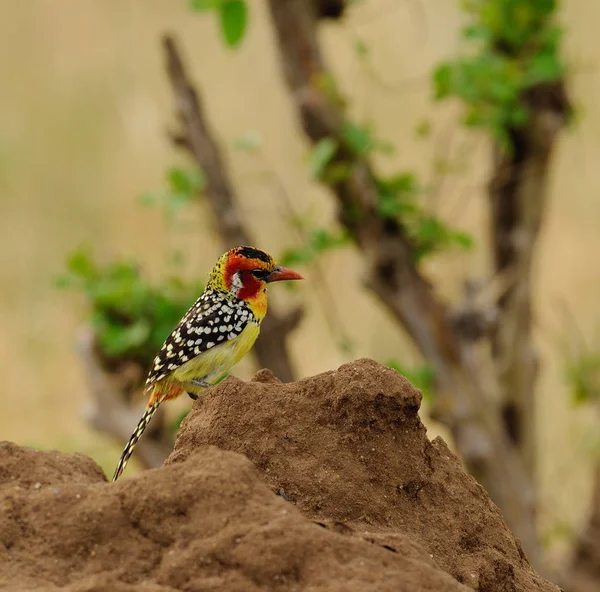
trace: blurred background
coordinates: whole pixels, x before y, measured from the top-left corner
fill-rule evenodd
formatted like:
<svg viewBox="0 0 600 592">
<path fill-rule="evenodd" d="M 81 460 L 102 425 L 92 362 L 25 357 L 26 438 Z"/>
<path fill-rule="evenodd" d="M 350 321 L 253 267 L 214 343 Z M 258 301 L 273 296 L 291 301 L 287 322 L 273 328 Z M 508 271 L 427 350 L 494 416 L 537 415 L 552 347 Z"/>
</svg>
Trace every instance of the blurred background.
<svg viewBox="0 0 600 592">
<path fill-rule="evenodd" d="M 240 201 L 240 211 L 261 247 L 276 256 L 303 245 L 297 226 L 335 224 L 335 203 L 310 173 L 311 146 L 300 129 L 292 101 L 282 79 L 266 2 L 248 1 L 250 17 L 243 41 L 236 50 L 226 46 L 214 16 L 192 11 L 186 1 L 119 0 L 41 0 L 0 5 L 0 60 L 3 82 L 0 97 L 0 358 L 3 380 L 0 438 L 28 446 L 89 454 L 110 474 L 123 444 L 90 428 L 82 415 L 89 402 L 88 384 L 74 344 L 79 330 L 89 319 L 89 302 L 81 291 L 56 287 L 72 251 L 88 247 L 99 264 L 124 257 L 137 260 L 145 276 L 157 281 L 174 271 L 191 282 L 202 282 L 222 249 L 207 207 L 201 200 L 169 215 L 157 197 L 169 182 L 167 170 L 190 167 L 191 160 L 173 147 L 167 132 L 175 126 L 175 104 L 165 72 L 161 36 L 168 31 L 177 37 L 190 74 L 201 89 L 209 122 L 222 150 Z M 596 410 L 589 404 L 576 405 L 566 374 L 565 346 L 582 341 L 600 348 L 599 189 L 600 123 L 597 27 L 600 5 L 582 0 L 564 2 L 558 16 L 565 30 L 563 55 L 568 67 L 566 80 L 577 118 L 560 136 L 549 175 L 548 202 L 533 271 L 534 337 L 542 360 L 536 397 L 539 405 L 536 433 L 539 530 L 548 557 L 562 559 L 587 519 L 598 450 Z M 320 34 L 322 49 L 341 89 L 350 101 L 349 113 L 358 120 L 367 120 L 396 151 L 375 156 L 380 171 L 411 170 L 429 182 L 448 175 L 432 203 L 441 219 L 473 237 L 473 249 L 449 249 L 423 262 L 424 273 L 448 301 L 462 295 L 464 279 L 486 274 L 490 255 L 486 248 L 488 211 L 485 194 L 491 163 L 490 139 L 461 126 L 461 105 L 454 101 L 434 102 L 431 74 L 436 65 L 461 51 L 460 31 L 465 19 L 458 2 L 366 0 L 353 3 L 342 21 L 324 22 Z M 290 291 L 277 285 L 270 293 L 279 312 L 302 302 L 307 312 L 290 338 L 290 350 L 297 377 L 313 375 L 362 356 L 413 368 L 421 362 L 414 346 L 391 322 L 387 312 L 362 286 L 360 254 L 349 246 L 326 251 L 315 266 L 298 267 L 308 280 Z M 249 357 L 232 372 L 247 380 L 256 368 Z M 169 411 L 173 418 L 190 407 L 190 401 L 177 401 Z M 431 421 L 429 434 L 448 433 Z M 452 158 L 452 171 L 442 168 Z"/>
</svg>

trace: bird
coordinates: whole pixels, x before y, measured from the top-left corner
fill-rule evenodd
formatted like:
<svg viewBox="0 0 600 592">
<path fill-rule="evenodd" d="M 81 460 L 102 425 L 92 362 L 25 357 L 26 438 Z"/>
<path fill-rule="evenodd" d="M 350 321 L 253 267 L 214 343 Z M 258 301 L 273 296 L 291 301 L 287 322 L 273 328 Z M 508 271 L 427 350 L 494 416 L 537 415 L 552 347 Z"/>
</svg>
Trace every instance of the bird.
<svg viewBox="0 0 600 592">
<path fill-rule="evenodd" d="M 281 266 L 265 251 L 249 246 L 239 246 L 231 249 L 219 257 L 210 274 L 204 291 L 169 335 L 154 360 L 146 381 L 144 391 L 149 397 L 145 411 L 125 447 L 115 470 L 112 481 L 116 481 L 123 472 L 136 445 L 162 402 L 174 399 L 186 393 L 194 400 L 215 381 L 226 373 L 250 351 L 260 333 L 260 326 L 267 312 L 267 284 L 278 281 L 305 279 L 298 272 Z"/>
</svg>

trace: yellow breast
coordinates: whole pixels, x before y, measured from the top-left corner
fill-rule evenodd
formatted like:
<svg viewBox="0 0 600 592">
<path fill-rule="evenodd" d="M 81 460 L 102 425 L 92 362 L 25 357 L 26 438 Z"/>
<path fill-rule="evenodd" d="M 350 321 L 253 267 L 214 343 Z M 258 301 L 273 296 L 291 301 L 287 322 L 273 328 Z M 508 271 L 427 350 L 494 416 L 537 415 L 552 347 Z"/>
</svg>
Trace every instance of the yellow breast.
<svg viewBox="0 0 600 592">
<path fill-rule="evenodd" d="M 170 377 L 173 382 L 185 383 L 185 391 L 197 394 L 204 389 L 188 384 L 193 379 L 212 383 L 227 372 L 245 356 L 254 344 L 260 332 L 260 324 L 253 322 L 249 322 L 240 334 L 229 341 L 221 343 L 190 360 L 175 370 Z"/>
<path fill-rule="evenodd" d="M 264 286 L 257 294 L 254 298 L 250 299 L 246 302 L 248 306 L 251 310 L 255 318 L 259 323 L 263 320 L 266 315 L 267 311 L 267 288 L 268 287 Z"/>
</svg>

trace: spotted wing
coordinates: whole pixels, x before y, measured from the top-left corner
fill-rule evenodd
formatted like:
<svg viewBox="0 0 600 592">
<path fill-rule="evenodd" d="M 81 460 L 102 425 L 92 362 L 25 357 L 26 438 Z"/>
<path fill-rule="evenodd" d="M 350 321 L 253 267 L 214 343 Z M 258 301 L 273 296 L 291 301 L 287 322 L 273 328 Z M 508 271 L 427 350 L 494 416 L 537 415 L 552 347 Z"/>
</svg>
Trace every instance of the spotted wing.
<svg viewBox="0 0 600 592">
<path fill-rule="evenodd" d="M 146 389 L 167 376 L 183 364 L 206 351 L 239 335 L 251 319 L 252 314 L 247 306 L 243 303 L 237 304 L 218 294 L 205 292 L 189 310 L 166 340 L 156 357 L 146 382 Z"/>
</svg>

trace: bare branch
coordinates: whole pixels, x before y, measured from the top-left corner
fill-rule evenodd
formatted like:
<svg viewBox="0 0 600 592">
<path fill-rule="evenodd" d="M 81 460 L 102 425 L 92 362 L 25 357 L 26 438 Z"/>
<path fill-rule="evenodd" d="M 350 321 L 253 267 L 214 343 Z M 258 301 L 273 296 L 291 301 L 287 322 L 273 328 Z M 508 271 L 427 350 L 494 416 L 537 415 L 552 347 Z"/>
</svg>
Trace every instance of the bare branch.
<svg viewBox="0 0 600 592">
<path fill-rule="evenodd" d="M 455 331 L 463 342 L 472 342 L 488 336 L 497 329 L 499 318 L 499 302 L 514 284 L 516 280 L 516 272 L 510 268 L 495 274 L 488 282 L 468 280 L 465 283 L 465 300 L 453 306 L 449 313 L 449 319 Z"/>
<path fill-rule="evenodd" d="M 320 18 L 336 20 L 342 17 L 346 8 L 346 0 L 313 0 L 314 2 L 315 8 Z"/>
<path fill-rule="evenodd" d="M 207 180 L 207 188 L 205 196 L 214 216 L 215 225 L 226 249 L 240 245 L 257 245 L 245 224 L 229 175 L 213 133 L 208 123 L 201 97 L 196 85 L 192 84 L 173 37 L 165 36 L 163 40 L 166 62 L 166 68 L 175 99 L 181 131 L 169 134 L 174 144 L 187 150 L 204 173 Z M 288 316 L 281 317 L 271 305 L 269 313 L 264 322 L 261 336 L 257 340 L 254 351 L 261 367 L 269 368 L 283 381 L 290 381 L 294 379 L 294 372 L 287 345 L 287 338 L 290 332 L 294 330 L 303 315 L 303 308 L 297 308 Z"/>
</svg>

